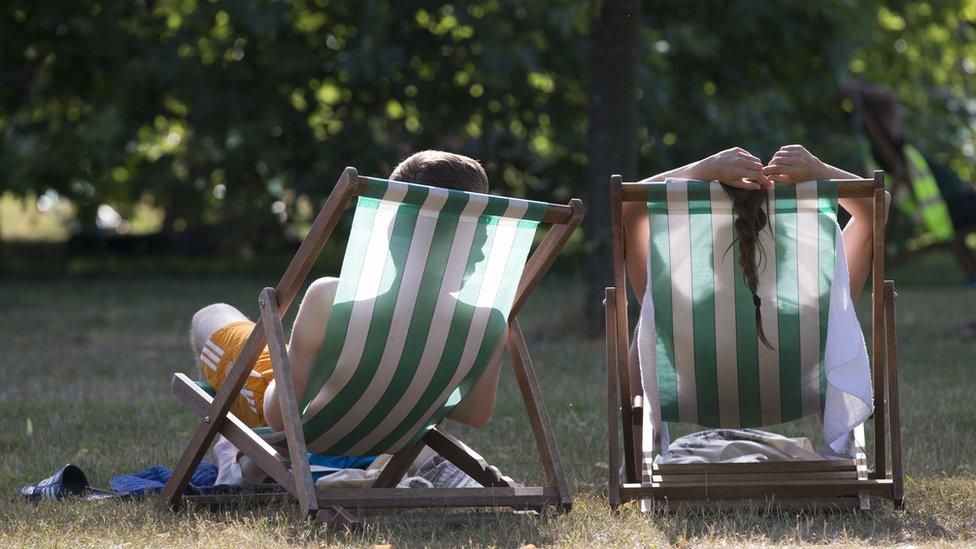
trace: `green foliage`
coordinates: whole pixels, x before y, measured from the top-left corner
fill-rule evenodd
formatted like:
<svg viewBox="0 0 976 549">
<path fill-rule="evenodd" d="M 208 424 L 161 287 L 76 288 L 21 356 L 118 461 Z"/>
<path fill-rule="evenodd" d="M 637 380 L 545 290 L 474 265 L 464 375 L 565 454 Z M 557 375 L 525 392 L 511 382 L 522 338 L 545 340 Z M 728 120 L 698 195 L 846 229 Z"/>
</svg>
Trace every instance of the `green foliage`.
<svg viewBox="0 0 976 549">
<path fill-rule="evenodd" d="M 4 4 L 0 24 L 0 182 L 16 193 L 55 191 L 75 201 L 82 223 L 89 226 L 99 203 L 108 203 L 127 216 L 139 200 L 165 208 L 167 229 L 197 224 L 220 225 L 229 235 L 260 241 L 294 215 L 304 196 L 314 204 L 326 195 L 343 166 L 354 165 L 369 174 L 385 174 L 410 151 L 436 146 L 482 158 L 496 191 L 557 200 L 582 192 L 586 144 L 586 34 L 597 3 L 580 1 L 484 0 L 446 4 L 419 1 L 303 0 L 258 1 L 146 0 L 139 2 L 64 1 L 56 3 L 16 0 Z M 766 2 L 751 0 L 676 3 L 657 0 L 645 3 L 638 79 L 641 114 L 639 137 L 641 172 L 656 172 L 729 146 L 741 145 L 766 158 L 781 144 L 801 141 L 830 161 L 850 165 L 858 160 L 836 90 L 837 82 L 856 76 L 895 86 L 909 107 L 910 129 L 924 140 L 926 151 L 948 153 L 964 175 L 975 175 L 961 161 L 973 155 L 975 8 L 972 3 L 905 1 L 894 4 L 846 0 Z"/>
<path fill-rule="evenodd" d="M 539 175 L 583 144 L 581 131 L 557 133 L 579 119 L 567 106 L 586 104 L 579 73 L 585 12 L 570 2 L 553 2 L 541 9 L 527 3 L 489 1 L 435 7 L 426 2 L 205 2 L 170 0 L 123 7 L 79 2 L 54 7 L 25 2 L 6 7 L 4 79 L 17 85 L 4 86 L 2 180 L 16 191 L 52 188 L 87 207 L 107 201 L 123 211 L 140 197 L 166 208 L 169 223 L 185 227 L 185 219 L 218 222 L 236 233 L 263 233 L 275 212 L 283 219 L 303 195 L 321 200 L 344 165 L 355 165 L 368 174 L 383 174 L 410 151 L 431 146 L 457 150 L 485 159 L 495 185 L 518 194 L 548 191 L 553 181 Z M 550 176 L 572 174 L 568 165 Z"/>
<path fill-rule="evenodd" d="M 874 28 L 870 41 L 862 45 L 849 60 L 849 68 L 855 77 L 888 84 L 898 93 L 905 107 L 904 115 L 908 137 L 925 153 L 950 166 L 965 180 L 976 181 L 976 2 L 969 0 L 898 1 L 877 9 L 875 20 L 867 22 Z"/>
<path fill-rule="evenodd" d="M 661 0 L 645 11 L 642 60 L 640 70 L 642 120 L 640 155 L 644 172 L 660 172 L 725 148 L 740 145 L 766 161 L 782 144 L 804 143 L 816 153 L 839 162 L 851 160 L 843 155 L 851 143 L 850 127 L 843 119 L 836 90 L 853 37 L 852 20 L 864 16 L 865 6 L 845 1 L 808 2 L 794 1 L 771 3 L 760 1 L 721 2 L 713 1 L 674 4 Z"/>
</svg>

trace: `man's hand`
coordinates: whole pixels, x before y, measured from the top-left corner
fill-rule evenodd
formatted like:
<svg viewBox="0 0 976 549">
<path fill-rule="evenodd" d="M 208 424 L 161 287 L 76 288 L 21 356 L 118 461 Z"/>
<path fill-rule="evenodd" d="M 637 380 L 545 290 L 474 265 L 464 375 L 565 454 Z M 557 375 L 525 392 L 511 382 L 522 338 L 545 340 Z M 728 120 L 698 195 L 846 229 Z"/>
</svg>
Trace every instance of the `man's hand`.
<svg viewBox="0 0 976 549">
<path fill-rule="evenodd" d="M 776 183 L 797 183 L 831 176 L 830 168 L 801 145 L 789 145 L 781 147 L 775 154 L 768 165 L 762 169 L 763 174 Z"/>
<path fill-rule="evenodd" d="M 735 147 L 714 154 L 698 162 L 689 173 L 690 177 L 709 181 L 716 180 L 731 186 L 745 189 L 758 190 L 771 187 L 772 182 L 763 172 L 763 166 L 761 160 L 741 148 Z"/>
</svg>

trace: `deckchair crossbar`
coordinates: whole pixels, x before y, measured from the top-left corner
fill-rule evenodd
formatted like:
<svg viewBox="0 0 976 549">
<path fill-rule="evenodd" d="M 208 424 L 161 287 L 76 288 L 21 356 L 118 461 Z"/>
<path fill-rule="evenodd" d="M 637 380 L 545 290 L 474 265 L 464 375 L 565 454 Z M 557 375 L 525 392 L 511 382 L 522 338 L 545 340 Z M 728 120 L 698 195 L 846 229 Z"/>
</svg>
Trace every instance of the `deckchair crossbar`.
<svg viewBox="0 0 976 549">
<path fill-rule="evenodd" d="M 876 186 L 874 179 L 834 179 L 833 182 L 837 184 L 837 196 L 840 198 L 873 198 Z M 647 202 L 647 189 L 649 185 L 660 185 L 662 182 L 628 182 L 621 184 L 621 197 L 623 202 Z"/>
<path fill-rule="evenodd" d="M 544 215 L 541 217 L 540 222 L 546 224 L 568 224 L 576 213 L 576 209 L 570 204 L 559 204 L 555 203 L 541 202 L 546 208 Z M 353 192 L 357 196 L 362 195 L 366 190 L 367 186 L 372 178 L 364 176 L 359 176 L 354 186 Z M 469 193 L 473 195 L 478 193 Z"/>
</svg>

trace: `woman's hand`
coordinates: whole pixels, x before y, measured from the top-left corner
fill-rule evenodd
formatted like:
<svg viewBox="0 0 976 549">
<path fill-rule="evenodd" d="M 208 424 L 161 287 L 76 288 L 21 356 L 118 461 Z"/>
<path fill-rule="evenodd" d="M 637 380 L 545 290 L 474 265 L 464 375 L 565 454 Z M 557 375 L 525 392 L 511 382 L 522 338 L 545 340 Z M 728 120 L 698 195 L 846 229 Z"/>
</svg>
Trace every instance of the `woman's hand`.
<svg viewBox="0 0 976 549">
<path fill-rule="evenodd" d="M 831 177 L 832 169 L 801 145 L 788 145 L 780 148 L 775 154 L 768 165 L 763 168 L 763 173 L 776 183 L 796 183 L 823 178 Z"/>
<path fill-rule="evenodd" d="M 770 187 L 772 183 L 768 177 L 763 173 L 763 166 L 761 160 L 741 148 L 735 147 L 714 154 L 689 167 L 688 177 L 709 181 L 716 180 L 731 186 L 745 189 L 756 190 Z"/>
</svg>

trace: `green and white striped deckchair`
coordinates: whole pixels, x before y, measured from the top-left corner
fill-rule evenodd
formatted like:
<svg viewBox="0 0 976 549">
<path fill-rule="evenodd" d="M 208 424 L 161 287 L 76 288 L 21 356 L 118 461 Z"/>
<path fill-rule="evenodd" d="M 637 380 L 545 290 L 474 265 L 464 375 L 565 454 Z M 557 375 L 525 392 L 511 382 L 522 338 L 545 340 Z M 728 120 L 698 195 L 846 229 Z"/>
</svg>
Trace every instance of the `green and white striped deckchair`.
<svg viewBox="0 0 976 549">
<path fill-rule="evenodd" d="M 758 240 L 765 254 L 759 270 L 758 290 L 765 334 L 772 348 L 765 346 L 758 338 L 753 297 L 743 281 L 738 248 L 732 244 L 735 235 L 731 199 L 719 183 L 671 180 L 648 188 L 648 207 L 651 232 L 649 283 L 654 304 L 658 389 L 662 420 L 714 427 L 739 428 L 778 424 L 820 412 L 824 403 L 826 380 L 823 361 L 826 342 L 828 310 L 835 267 L 836 238 L 840 237 L 836 219 L 837 199 L 835 182 L 827 181 L 778 186 L 769 205 L 769 229 L 761 232 Z"/>
<path fill-rule="evenodd" d="M 624 405 L 624 424 L 638 427 L 624 434 L 626 479 L 635 486 L 621 485 L 611 470 L 611 503 L 637 498 L 690 500 L 784 496 L 800 500 L 817 495 L 831 505 L 861 505 L 861 496 L 872 494 L 895 498 L 894 484 L 888 479 L 870 479 L 863 453 L 853 460 L 760 464 L 654 464 L 654 457 L 666 450 L 657 421 L 690 423 L 715 428 L 763 427 L 823 413 L 827 391 L 825 356 L 828 317 L 840 235 L 836 214 L 839 189 L 847 196 L 873 196 L 884 212 L 883 180 L 823 181 L 777 186 L 768 204 L 769 227 L 757 238 L 764 252 L 757 273 L 763 329 L 771 349 L 759 339 L 753 294 L 747 289 L 740 269 L 731 199 L 720 183 L 670 179 L 666 183 L 616 184 L 611 206 L 619 219 L 622 201 L 646 202 L 650 235 L 648 259 L 648 290 L 653 309 L 642 322 L 639 346 L 657 367 L 647 386 L 656 391 L 645 400 L 634 364 L 608 381 L 619 383 Z M 634 360 L 626 330 L 626 294 L 609 288 L 608 315 L 608 358 L 613 370 Z M 794 480 L 808 479 L 812 486 L 829 479 L 846 482 L 834 492 L 791 490 L 779 483 L 791 475 Z M 624 251 L 622 229 L 614 232 L 616 288 L 623 286 Z M 687 484 L 702 480 L 688 475 L 711 474 L 708 490 L 700 491 Z M 884 313 L 881 278 L 876 279 L 875 311 Z M 883 333 L 876 330 L 874 357 L 882 356 Z M 856 447 L 864 449 L 863 425 L 855 428 Z M 882 276 L 883 254 L 878 254 L 874 265 L 876 277 Z M 884 392 L 875 381 L 875 401 L 884 403 Z M 883 222 L 874 226 L 883 251 Z M 735 477 L 749 474 L 747 483 Z M 690 487 L 684 493 L 674 486 Z"/>
<path fill-rule="evenodd" d="M 359 198 L 323 346 L 301 400 L 303 431 L 310 452 L 325 455 L 370 455 L 393 453 L 416 442 L 451 410 L 473 385 L 502 341 L 509 313 L 538 223 L 547 211 L 547 204 L 369 178 Z M 282 433 L 267 433 L 266 440 L 278 443 L 286 438 Z"/>
<path fill-rule="evenodd" d="M 491 506 L 539 507 L 550 504 L 568 508 L 570 499 L 551 437 L 551 431 L 515 315 L 583 216 L 580 201 L 563 206 L 359 176 L 347 169 L 278 287 L 262 293 L 262 324 L 268 338 L 276 380 L 290 384 L 282 332 L 279 319 L 348 200 L 358 197 L 337 289 L 322 347 L 304 391 L 286 418 L 286 430 L 278 432 L 265 428 L 227 436 L 233 443 L 245 438 L 281 463 L 278 451 L 289 450 L 292 470 L 280 466 L 280 478 L 274 475 L 275 464 L 262 468 L 284 486 L 291 487 L 306 513 L 329 507 L 318 515 L 327 520 L 352 520 L 343 507 L 428 506 Z M 551 486 L 524 489 L 491 472 L 483 460 L 438 426 L 474 385 L 490 361 L 498 356 L 507 343 L 527 399 L 539 399 L 528 406 Z M 306 463 L 297 463 L 307 450 L 316 454 L 356 456 L 395 454 L 373 490 L 332 490 L 316 495 Z M 393 488 L 424 445 L 431 446 L 486 486 L 478 489 L 441 489 L 405 502 Z M 530 260 L 529 253 L 540 222 L 554 225 Z M 237 363 L 220 390 L 231 385 Z M 193 392 L 181 379 L 179 393 Z"/>
</svg>

